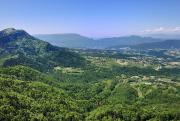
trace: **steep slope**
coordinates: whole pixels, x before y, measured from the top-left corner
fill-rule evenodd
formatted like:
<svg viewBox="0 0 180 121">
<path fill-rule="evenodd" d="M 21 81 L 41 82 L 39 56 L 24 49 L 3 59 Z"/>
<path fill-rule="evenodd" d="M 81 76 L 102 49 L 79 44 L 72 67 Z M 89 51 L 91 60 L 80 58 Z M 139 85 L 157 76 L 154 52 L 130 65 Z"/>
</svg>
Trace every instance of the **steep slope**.
<svg viewBox="0 0 180 121">
<path fill-rule="evenodd" d="M 157 39 L 149 37 L 132 36 L 118 37 L 105 38 L 99 39 L 92 39 L 76 34 L 55 34 L 45 35 L 41 34 L 43 35 L 35 35 L 36 37 L 44 40 L 51 43 L 51 44 L 62 47 L 79 48 L 99 49 L 109 48 L 110 47 L 119 45 L 121 46 L 130 45 L 134 45 L 143 43 L 156 42 L 162 41 L 162 39 Z"/>
<path fill-rule="evenodd" d="M 1 65 L 7 66 L 12 65 L 19 65 L 17 64 L 26 65 L 35 68 L 39 70 L 47 70 L 52 68 L 55 66 L 74 66 L 74 67 L 78 66 L 82 66 L 85 64 L 85 60 L 77 54 L 73 52 L 71 52 L 67 49 L 54 46 L 48 43 L 33 37 L 23 30 L 18 30 L 11 28 L 9 28 L 2 31 L 0 31 L 0 60 L 4 59 L 1 61 Z"/>
<path fill-rule="evenodd" d="M 0 31 L 0 47 L 2 48 L 6 48 L 4 47 L 8 46 L 9 43 L 12 43 L 16 40 L 26 38 L 27 39 L 31 39 L 32 38 L 29 34 L 22 30 L 16 30 L 13 28 L 10 28 L 6 29 L 2 31 Z"/>
</svg>

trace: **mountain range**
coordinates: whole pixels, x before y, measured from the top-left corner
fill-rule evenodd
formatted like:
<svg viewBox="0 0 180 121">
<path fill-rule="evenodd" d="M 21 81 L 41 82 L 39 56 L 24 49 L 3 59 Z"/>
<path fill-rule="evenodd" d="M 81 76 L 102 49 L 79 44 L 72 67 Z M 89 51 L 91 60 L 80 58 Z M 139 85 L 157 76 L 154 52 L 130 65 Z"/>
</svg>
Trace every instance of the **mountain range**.
<svg viewBox="0 0 180 121">
<path fill-rule="evenodd" d="M 158 39 L 150 37 L 132 36 L 121 37 L 117 37 L 98 39 L 94 39 L 86 37 L 76 34 L 58 34 L 38 35 L 32 36 L 23 30 L 17 30 L 13 28 L 10 28 L 0 31 L 0 58 L 3 57 L 3 59 L 0 59 L 0 65 L 5 65 L 19 64 L 19 63 L 27 65 L 28 64 L 32 66 L 37 69 L 46 68 L 52 68 L 58 65 L 65 66 L 81 66 L 86 63 L 84 59 L 76 53 L 72 52 L 69 48 L 78 48 L 99 49 L 117 49 L 126 47 L 134 49 L 157 49 L 155 48 L 165 49 L 180 48 L 180 41 L 175 39 L 163 40 L 165 39 Z M 66 46 L 68 48 L 62 48 Z M 41 66 L 45 64 L 47 66 Z M 48 58 L 48 61 L 45 59 Z"/>
<path fill-rule="evenodd" d="M 166 41 L 157 42 L 149 43 L 145 43 L 133 46 L 131 46 L 132 48 L 137 49 L 159 49 L 157 48 L 162 49 L 180 49 L 180 40 L 164 40 Z"/>
<path fill-rule="evenodd" d="M 136 36 L 135 35 L 131 36 L 117 37 L 106 38 L 98 39 L 94 39 L 79 35 L 80 34 L 43 34 L 39 35 L 33 35 L 38 38 L 46 41 L 54 45 L 62 47 L 75 48 L 80 48 L 97 49 L 103 49 L 115 46 L 120 46 L 135 45 L 139 44 L 146 43 L 156 42 L 163 41 L 163 39 L 159 39 L 150 37 L 146 37 Z"/>
</svg>

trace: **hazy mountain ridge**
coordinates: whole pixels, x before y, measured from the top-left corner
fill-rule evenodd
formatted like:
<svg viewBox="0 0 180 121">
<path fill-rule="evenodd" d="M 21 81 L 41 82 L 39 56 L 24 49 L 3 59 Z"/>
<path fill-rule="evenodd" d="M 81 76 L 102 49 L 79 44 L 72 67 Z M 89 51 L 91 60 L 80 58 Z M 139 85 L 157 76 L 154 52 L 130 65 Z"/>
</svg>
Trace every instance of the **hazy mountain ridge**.
<svg viewBox="0 0 180 121">
<path fill-rule="evenodd" d="M 160 42 L 146 43 L 133 46 L 131 46 L 132 48 L 139 49 L 180 49 L 180 40 L 167 40 Z"/>
<path fill-rule="evenodd" d="M 76 34 L 70 33 L 72 34 L 48 34 L 42 35 L 44 34 L 34 35 L 34 36 L 41 39 L 46 41 L 54 45 L 61 47 L 77 48 L 84 48 L 88 47 L 87 45 L 89 44 L 91 47 L 91 41 L 92 43 L 93 39 L 83 36 L 79 35 L 80 34 Z"/>
<path fill-rule="evenodd" d="M 129 45 L 134 45 L 138 44 L 154 42 L 163 41 L 162 39 L 158 39 L 150 37 L 133 36 L 115 37 L 107 38 L 97 39 L 93 39 L 76 34 L 51 34 L 49 35 L 35 35 L 36 37 L 44 40 L 53 44 L 53 45 L 65 47 L 74 48 L 80 48 L 97 49 L 103 49 L 108 48 L 113 46 L 122 45 L 120 46 Z"/>
<path fill-rule="evenodd" d="M 180 34 L 176 33 L 177 34 L 149 34 L 145 36 L 149 36 L 155 38 L 168 39 L 180 39 Z"/>
</svg>

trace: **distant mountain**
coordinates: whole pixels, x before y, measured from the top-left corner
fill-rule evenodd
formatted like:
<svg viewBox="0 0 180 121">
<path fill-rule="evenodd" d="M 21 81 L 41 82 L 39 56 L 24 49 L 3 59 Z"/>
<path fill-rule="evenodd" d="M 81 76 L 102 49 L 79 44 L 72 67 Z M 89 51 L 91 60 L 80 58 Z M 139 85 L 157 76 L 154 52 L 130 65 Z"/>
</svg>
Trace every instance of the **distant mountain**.
<svg viewBox="0 0 180 121">
<path fill-rule="evenodd" d="M 180 34 L 149 34 L 145 36 L 149 36 L 155 38 L 159 38 L 167 40 L 168 39 L 180 39 Z"/>
<path fill-rule="evenodd" d="M 160 42 L 146 43 L 133 46 L 131 46 L 132 48 L 139 49 L 173 49 L 171 48 L 176 49 L 180 49 L 180 40 L 167 40 Z"/>
<path fill-rule="evenodd" d="M 54 45 L 61 47 L 76 48 L 89 48 L 87 47 L 92 46 L 93 39 L 79 35 L 80 34 L 42 34 L 38 35 L 33 35 L 38 38 L 46 41 Z"/>
<path fill-rule="evenodd" d="M 117 37 L 108 38 L 100 39 L 99 41 L 103 42 L 105 45 L 109 45 L 107 44 L 114 46 L 119 45 L 121 46 L 124 45 L 122 46 L 127 45 L 134 45 L 144 43 L 156 42 L 161 41 L 163 40 L 149 37 L 144 37 L 132 35 L 132 36 Z"/>
<path fill-rule="evenodd" d="M 74 52 L 70 52 L 70 50 L 51 45 L 47 42 L 43 41 L 32 36 L 23 30 L 17 30 L 13 28 L 9 28 L 4 30 L 0 31 L 0 65 L 4 66 L 17 65 L 27 65 L 33 68 L 40 70 L 47 70 L 52 68 L 55 66 L 82 66 L 84 63 L 84 59 L 80 56 Z"/>
<path fill-rule="evenodd" d="M 157 39 L 149 37 L 132 36 L 118 37 L 107 38 L 99 39 L 93 39 L 76 34 L 47 34 L 45 35 L 35 35 L 35 37 L 39 38 L 48 42 L 54 45 L 62 47 L 75 48 L 81 48 L 98 49 L 103 49 L 114 46 L 134 45 L 144 43 L 155 42 L 162 41 L 162 39 Z"/>
</svg>

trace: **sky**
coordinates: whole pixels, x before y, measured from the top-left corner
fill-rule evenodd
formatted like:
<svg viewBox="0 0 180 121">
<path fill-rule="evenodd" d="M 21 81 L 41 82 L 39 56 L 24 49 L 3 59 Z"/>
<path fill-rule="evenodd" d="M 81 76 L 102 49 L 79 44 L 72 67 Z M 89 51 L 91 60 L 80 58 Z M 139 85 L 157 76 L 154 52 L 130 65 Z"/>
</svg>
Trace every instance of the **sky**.
<svg viewBox="0 0 180 121">
<path fill-rule="evenodd" d="M 23 29 L 32 34 L 42 34 L 65 33 L 76 33 L 91 37 L 117 36 L 125 35 L 144 34 L 157 34 L 162 33 L 175 34 L 180 33 L 180 0 L 0 0 L 0 30 L 12 27 L 18 29 Z"/>
</svg>

